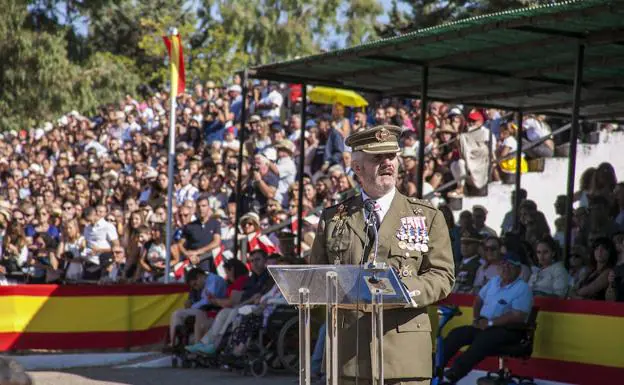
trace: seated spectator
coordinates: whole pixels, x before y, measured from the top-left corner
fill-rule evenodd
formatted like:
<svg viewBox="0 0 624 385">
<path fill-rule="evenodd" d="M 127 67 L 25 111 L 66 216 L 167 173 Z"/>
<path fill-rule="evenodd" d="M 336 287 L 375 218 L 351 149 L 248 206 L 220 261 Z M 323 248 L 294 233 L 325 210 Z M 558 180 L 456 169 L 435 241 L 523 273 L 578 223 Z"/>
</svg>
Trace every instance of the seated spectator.
<svg viewBox="0 0 624 385">
<path fill-rule="evenodd" d="M 80 233 L 78 222 L 76 220 L 72 220 L 62 225 L 61 241 L 58 246 L 57 255 L 67 261 L 68 261 L 65 272 L 65 279 L 74 281 L 81 280 L 83 275 L 84 265 L 85 260 L 83 256 L 86 246 L 86 240 Z"/>
<path fill-rule="evenodd" d="M 605 296 L 608 285 L 608 276 L 615 266 L 618 257 L 617 252 L 613 243 L 609 238 L 603 237 L 596 240 L 593 245 L 590 262 L 590 269 L 586 278 L 578 284 L 578 288 L 571 295 L 572 298 L 598 300 L 605 300 Z"/>
<path fill-rule="evenodd" d="M 525 334 L 522 330 L 513 327 L 526 323 L 532 308 L 533 300 L 529 286 L 520 278 L 521 266 L 520 258 L 512 253 L 507 253 L 503 259 L 500 276 L 492 279 L 481 289 L 475 300 L 473 308 L 474 321 L 472 325 L 462 326 L 451 331 L 444 341 L 444 359 L 442 367 L 446 366 L 453 356 L 463 347 L 469 345 L 467 350 L 455 359 L 451 367 L 444 374 L 444 384 L 454 384 L 464 377 L 486 357 L 498 353 L 501 346 L 519 343 Z"/>
<path fill-rule="evenodd" d="M 226 273 L 227 288 L 225 298 L 214 298 L 210 301 L 221 308 L 217 314 L 208 331 L 200 340 L 195 343 L 186 347 L 189 352 L 199 352 L 207 354 L 213 354 L 220 342 L 220 338 L 225 334 L 227 327 L 236 314 L 235 308 L 239 305 L 243 290 L 249 278 L 249 272 L 245 264 L 236 259 L 229 259 L 224 264 L 224 269 Z"/>
<path fill-rule="evenodd" d="M 200 341 L 201 345 L 194 345 L 189 347 L 189 351 L 203 352 L 209 354 L 214 353 L 224 335 L 238 313 L 236 306 L 250 304 L 254 303 L 270 290 L 274 283 L 268 272 L 267 265 L 268 256 L 263 250 L 259 249 L 252 252 L 249 261 L 251 264 L 251 275 L 243 286 L 242 293 L 237 301 L 227 302 L 233 304 L 232 308 L 221 309 L 214 324 L 210 329 L 210 333 L 206 334 Z"/>
<path fill-rule="evenodd" d="M 456 270 L 456 281 L 453 290 L 454 293 L 458 293 L 469 294 L 473 292 L 473 287 L 477 272 L 482 263 L 479 253 L 479 249 L 483 238 L 475 230 L 471 231 L 465 230 L 461 235 L 461 253 L 463 258 Z"/>
<path fill-rule="evenodd" d="M 534 143 L 551 134 L 550 127 L 546 124 L 541 116 L 531 116 L 523 121 L 523 128 L 524 134 L 527 140 L 522 147 L 525 149 L 530 148 L 524 151 L 529 158 L 551 158 L 554 154 L 554 142 L 552 139 L 548 139 L 537 145 L 531 148 L 528 147 L 533 143 Z"/>
<path fill-rule="evenodd" d="M 478 205 L 474 205 L 472 211 L 473 216 L 475 230 L 484 238 L 489 237 L 497 237 L 496 231 L 486 225 L 486 221 L 488 212 L 484 206 Z"/>
<path fill-rule="evenodd" d="M 601 195 L 591 196 L 589 202 L 589 226 L 592 232 L 607 237 L 611 237 L 619 231 L 618 226 L 616 225 L 610 212 L 611 208 L 609 199 Z"/>
<path fill-rule="evenodd" d="M 588 274 L 589 270 L 586 263 L 587 257 L 589 254 L 588 250 L 583 245 L 573 245 L 569 256 L 566 262 L 566 268 L 570 276 L 569 287 L 569 293 L 573 293 L 578 287 L 579 283 L 584 281 Z"/>
<path fill-rule="evenodd" d="M 194 334 L 194 341 L 199 341 L 210 325 L 210 321 L 206 315 L 206 311 L 214 309 L 216 307 L 210 303 L 213 298 L 224 298 L 226 294 L 226 284 L 223 278 L 212 272 L 206 272 L 198 268 L 194 268 L 187 273 L 186 280 L 191 290 L 199 293 L 194 302 L 189 300 L 185 305 L 185 308 L 174 311 L 171 316 L 170 323 L 170 344 L 174 339 L 175 331 L 178 325 L 182 325 L 187 317 L 191 316 L 195 316 Z"/>
<path fill-rule="evenodd" d="M 478 293 L 482 287 L 486 285 L 490 280 L 500 274 L 500 265 L 502 261 L 501 247 L 501 243 L 500 239 L 494 236 L 491 236 L 485 239 L 483 248 L 484 252 L 484 259 L 485 263 L 480 266 L 477 271 L 473 287 L 474 292 Z"/>
<path fill-rule="evenodd" d="M 569 280 L 569 276 L 565 268 L 563 261 L 558 261 L 559 247 L 555 240 L 548 236 L 538 242 L 535 248 L 539 269 L 532 274 L 529 281 L 529 285 L 535 296 L 549 296 L 565 298 L 568 292 Z"/>
<path fill-rule="evenodd" d="M 515 174 L 517 165 L 515 153 L 516 153 L 518 146 L 516 138 L 517 132 L 517 126 L 514 122 L 509 122 L 500 126 L 500 138 L 501 142 L 496 151 L 495 158 L 500 160 L 497 168 L 494 169 L 494 180 L 500 180 L 499 172 L 507 174 Z M 528 170 L 528 165 L 522 153 L 521 162 L 521 172 L 525 174 Z M 509 156 L 513 156 L 510 158 L 506 158 Z"/>
<path fill-rule="evenodd" d="M 512 210 L 511 210 L 505 214 L 503 221 L 501 225 L 501 237 L 505 235 L 505 234 L 514 230 L 514 215 L 513 208 L 515 204 L 516 191 L 514 190 L 511 194 L 511 200 Z M 527 193 L 525 189 L 520 189 L 520 203 L 527 199 Z"/>
<path fill-rule="evenodd" d="M 126 259 L 125 254 L 125 250 L 120 246 L 114 246 L 112 252 L 112 257 L 110 260 L 103 262 L 103 270 L 104 270 L 102 278 L 100 279 L 100 283 L 116 283 L 125 281 L 125 275 L 124 277 Z"/>
</svg>

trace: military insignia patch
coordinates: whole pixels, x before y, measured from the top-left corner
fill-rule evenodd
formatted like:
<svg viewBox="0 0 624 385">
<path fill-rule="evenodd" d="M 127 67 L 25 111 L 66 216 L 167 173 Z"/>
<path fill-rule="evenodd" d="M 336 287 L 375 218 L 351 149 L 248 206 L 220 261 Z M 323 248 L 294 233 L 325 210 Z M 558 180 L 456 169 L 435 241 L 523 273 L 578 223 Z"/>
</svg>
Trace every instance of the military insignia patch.
<svg viewBox="0 0 624 385">
<path fill-rule="evenodd" d="M 385 142 L 388 138 L 390 136 L 390 132 L 385 128 L 380 129 L 375 135 L 376 139 L 380 142 Z"/>
</svg>

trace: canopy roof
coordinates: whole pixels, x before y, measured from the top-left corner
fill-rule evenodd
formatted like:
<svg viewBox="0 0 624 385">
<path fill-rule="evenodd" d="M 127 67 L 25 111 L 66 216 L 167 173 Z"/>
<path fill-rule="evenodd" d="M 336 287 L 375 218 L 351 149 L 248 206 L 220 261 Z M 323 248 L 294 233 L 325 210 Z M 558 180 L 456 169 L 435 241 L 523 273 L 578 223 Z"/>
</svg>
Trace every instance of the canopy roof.
<svg viewBox="0 0 624 385">
<path fill-rule="evenodd" d="M 471 18 L 357 46 L 283 62 L 255 67 L 249 70 L 249 75 L 254 78 L 338 87 L 374 93 L 384 96 L 420 97 L 422 90 L 422 73 L 424 65 L 429 67 L 428 96 L 432 100 L 555 115 L 570 115 L 572 107 L 572 92 L 579 42 L 585 45 L 580 117 L 587 119 L 608 119 L 624 116 L 624 2 L 616 0 L 569 0 L 550 5 L 508 11 Z"/>
</svg>

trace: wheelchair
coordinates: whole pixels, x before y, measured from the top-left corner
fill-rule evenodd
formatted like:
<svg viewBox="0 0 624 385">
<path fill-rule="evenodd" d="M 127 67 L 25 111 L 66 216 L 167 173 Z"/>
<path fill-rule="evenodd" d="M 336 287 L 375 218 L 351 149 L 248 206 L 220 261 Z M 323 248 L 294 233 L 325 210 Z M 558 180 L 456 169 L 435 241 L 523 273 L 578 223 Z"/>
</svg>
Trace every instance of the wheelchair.
<svg viewBox="0 0 624 385">
<path fill-rule="evenodd" d="M 171 364 L 172 368 L 176 368 L 180 367 L 185 368 L 190 368 L 197 364 L 189 355 L 185 348 L 191 344 L 191 337 L 194 332 L 195 316 L 190 316 L 184 319 L 183 324 L 177 326 L 173 337 L 172 346 L 172 351 Z M 208 316 L 214 318 L 216 315 L 216 311 L 207 311 Z M 211 362 L 212 367 L 218 364 Z"/>
<path fill-rule="evenodd" d="M 297 374 L 299 370 L 299 336 L 298 311 L 295 306 L 281 305 L 276 307 L 269 318 L 267 328 L 262 328 L 248 341 L 244 354 L 239 357 L 233 356 L 231 350 L 231 338 L 234 331 L 231 326 L 222 339 L 215 355 L 195 354 L 184 353 L 188 363 L 182 367 L 196 367 L 221 368 L 226 370 L 239 372 L 244 375 L 251 375 L 255 377 L 263 377 L 270 371 L 277 373 L 286 372 Z M 312 332 L 318 331 L 320 324 L 312 320 Z"/>
</svg>

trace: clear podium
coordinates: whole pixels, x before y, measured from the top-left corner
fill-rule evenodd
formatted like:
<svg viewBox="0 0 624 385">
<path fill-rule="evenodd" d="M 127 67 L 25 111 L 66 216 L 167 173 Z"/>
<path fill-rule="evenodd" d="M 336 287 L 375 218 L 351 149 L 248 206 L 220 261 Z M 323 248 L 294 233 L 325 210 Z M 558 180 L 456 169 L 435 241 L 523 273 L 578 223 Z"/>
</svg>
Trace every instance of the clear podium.
<svg viewBox="0 0 624 385">
<path fill-rule="evenodd" d="M 286 300 L 290 304 L 297 305 L 299 310 L 299 385 L 311 385 L 311 368 L 310 307 L 316 305 L 326 305 L 326 376 L 328 385 L 337 385 L 339 376 L 338 359 L 338 308 L 371 311 L 371 356 L 373 357 L 371 377 L 374 385 L 384 385 L 383 354 L 383 309 L 415 306 L 408 291 L 399 278 L 394 269 L 386 267 L 384 263 L 375 265 L 283 265 L 269 266 L 268 269 Z"/>
</svg>

